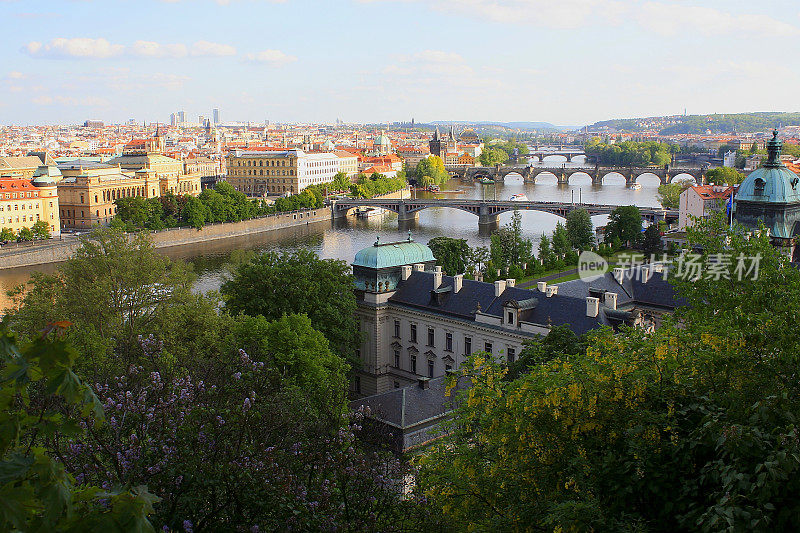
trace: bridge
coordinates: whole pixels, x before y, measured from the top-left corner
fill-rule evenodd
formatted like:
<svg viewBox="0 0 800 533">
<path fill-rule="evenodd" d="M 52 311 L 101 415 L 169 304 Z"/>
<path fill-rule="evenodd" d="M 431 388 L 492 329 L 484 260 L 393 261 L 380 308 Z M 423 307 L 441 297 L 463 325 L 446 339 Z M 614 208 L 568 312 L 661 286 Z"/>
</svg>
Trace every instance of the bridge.
<svg viewBox="0 0 800 533">
<path fill-rule="evenodd" d="M 360 207 L 378 207 L 398 213 L 398 219 L 400 223 L 418 220 L 420 211 L 433 207 L 445 207 L 459 209 L 478 216 L 479 227 L 490 227 L 496 225 L 500 214 L 516 210 L 528 210 L 544 212 L 564 217 L 575 209 L 584 209 L 591 215 L 609 215 L 621 205 L 552 202 L 538 201 L 507 201 L 432 199 L 361 199 L 353 198 L 332 201 L 331 208 L 334 219 L 344 217 L 353 209 Z M 653 208 L 639 207 L 643 218 L 651 223 L 665 220 L 674 220 L 678 218 L 678 211 Z"/>
<path fill-rule="evenodd" d="M 536 158 L 543 163 L 544 157 L 551 156 L 561 156 L 566 158 L 568 162 L 571 162 L 573 157 L 582 156 L 586 156 L 585 151 L 581 149 L 573 150 L 560 150 L 556 150 L 552 151 L 548 150 L 532 150 L 527 154 L 518 156 L 521 158 Z"/>
<path fill-rule="evenodd" d="M 621 174 L 626 180 L 626 185 L 631 186 L 641 175 L 650 174 L 657 176 L 663 184 L 671 182 L 674 178 L 680 175 L 688 175 L 694 178 L 697 184 L 704 184 L 706 169 L 694 167 L 639 167 L 605 166 L 600 165 L 581 167 L 572 167 L 562 166 L 544 167 L 528 165 L 498 165 L 494 167 L 465 167 L 448 169 L 452 175 L 468 180 L 490 179 L 497 180 L 505 179 L 508 174 L 515 173 L 521 175 L 525 182 L 535 182 L 536 177 L 544 172 L 555 175 L 559 184 L 567 184 L 571 176 L 579 173 L 588 175 L 592 180 L 592 185 L 602 185 L 604 178 L 610 174 Z"/>
</svg>

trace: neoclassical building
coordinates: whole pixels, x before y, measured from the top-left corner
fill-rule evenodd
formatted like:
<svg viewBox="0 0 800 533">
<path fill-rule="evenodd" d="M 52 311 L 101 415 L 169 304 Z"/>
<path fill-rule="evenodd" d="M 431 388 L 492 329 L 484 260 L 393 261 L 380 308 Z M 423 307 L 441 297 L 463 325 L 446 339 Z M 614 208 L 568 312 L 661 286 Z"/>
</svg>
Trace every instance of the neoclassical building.
<svg viewBox="0 0 800 533">
<path fill-rule="evenodd" d="M 358 252 L 352 264 L 357 302 L 357 313 L 363 340 L 356 354 L 363 365 L 354 376 L 352 393 L 356 395 L 373 395 L 416 384 L 420 378 L 436 378 L 459 366 L 472 353 L 483 350 L 508 361 L 514 361 L 528 340 L 548 333 L 553 326 L 567 325 L 578 334 L 603 326 L 619 327 L 622 323 L 653 327 L 661 314 L 671 312 L 677 304 L 671 286 L 664 280 L 661 267 L 656 264 L 631 276 L 620 269 L 590 282 L 578 280 L 558 285 L 541 282 L 532 290 L 515 287 L 515 279 L 487 283 L 464 279 L 462 275 L 447 276 L 435 264 L 435 258 L 428 247 L 414 241 L 410 235 L 406 241 L 376 243 Z"/>
<path fill-rule="evenodd" d="M 733 219 L 749 229 L 757 229 L 762 222 L 769 231 L 773 244 L 785 251 L 793 260 L 798 258 L 796 239 L 800 234 L 800 177 L 786 167 L 780 159 L 782 145 L 777 130 L 773 132 L 773 138 L 767 143 L 768 159 L 762 166 L 749 174 L 739 187 L 735 196 L 733 210 Z"/>
</svg>

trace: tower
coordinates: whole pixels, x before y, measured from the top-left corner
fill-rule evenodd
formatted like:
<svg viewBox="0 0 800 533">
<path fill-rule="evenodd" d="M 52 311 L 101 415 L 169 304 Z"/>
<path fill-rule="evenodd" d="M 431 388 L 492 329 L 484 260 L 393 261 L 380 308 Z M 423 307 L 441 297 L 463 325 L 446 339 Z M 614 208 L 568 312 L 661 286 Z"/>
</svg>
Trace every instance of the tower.
<svg viewBox="0 0 800 533">
<path fill-rule="evenodd" d="M 433 138 L 429 143 L 429 149 L 431 154 L 439 157 L 443 159 L 444 158 L 443 149 L 443 144 L 440 138 L 439 131 L 438 127 L 436 127 Z"/>
</svg>

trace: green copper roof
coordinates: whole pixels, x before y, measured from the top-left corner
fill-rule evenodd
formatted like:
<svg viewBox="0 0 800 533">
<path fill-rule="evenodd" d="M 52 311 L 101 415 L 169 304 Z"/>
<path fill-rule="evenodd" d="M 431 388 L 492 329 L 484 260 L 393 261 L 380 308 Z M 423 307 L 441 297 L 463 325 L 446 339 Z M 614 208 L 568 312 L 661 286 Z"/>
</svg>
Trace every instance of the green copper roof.
<svg viewBox="0 0 800 533">
<path fill-rule="evenodd" d="M 768 159 L 762 167 L 749 174 L 739 187 L 735 198 L 736 202 L 747 201 L 763 203 L 800 203 L 800 178 L 780 161 L 780 156 L 782 144 L 777 135 L 777 131 L 773 132 L 773 137 L 768 144 Z"/>
<path fill-rule="evenodd" d="M 31 183 L 35 186 L 43 186 L 54 185 L 64 177 L 56 166 L 42 165 L 37 168 L 34 174 L 34 178 Z"/>
<path fill-rule="evenodd" d="M 406 241 L 386 243 L 381 243 L 379 237 L 373 246 L 360 250 L 356 255 L 352 265 L 376 269 L 395 267 L 435 261 L 432 251 L 425 245 L 415 242 L 410 238 Z"/>
</svg>

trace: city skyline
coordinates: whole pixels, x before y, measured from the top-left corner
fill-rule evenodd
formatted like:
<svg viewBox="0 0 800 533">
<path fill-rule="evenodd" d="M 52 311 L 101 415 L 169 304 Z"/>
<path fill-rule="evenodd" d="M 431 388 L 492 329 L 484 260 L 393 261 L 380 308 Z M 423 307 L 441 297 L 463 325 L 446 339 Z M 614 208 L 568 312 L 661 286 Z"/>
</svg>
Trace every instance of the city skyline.
<svg viewBox="0 0 800 533">
<path fill-rule="evenodd" d="M 347 122 L 374 123 L 404 120 L 541 121 L 571 127 L 611 118 L 668 115 L 791 110 L 800 74 L 781 62 L 780 49 L 790 49 L 800 34 L 800 11 L 788 11 L 780 0 L 763 1 L 756 10 L 748 2 L 697 1 L 571 0 L 554 5 L 542 0 L 467 0 L 422 2 L 415 0 L 349 0 L 323 4 L 306 0 L 147 0 L 139 2 L 0 0 L 0 15 L 11 21 L 0 50 L 0 124 L 78 123 L 90 118 L 119 123 L 129 119 L 168 122 L 170 114 L 183 109 L 189 122 L 219 107 L 224 121 L 333 123 L 338 117 Z M 763 83 L 765 75 L 784 81 Z"/>
</svg>

